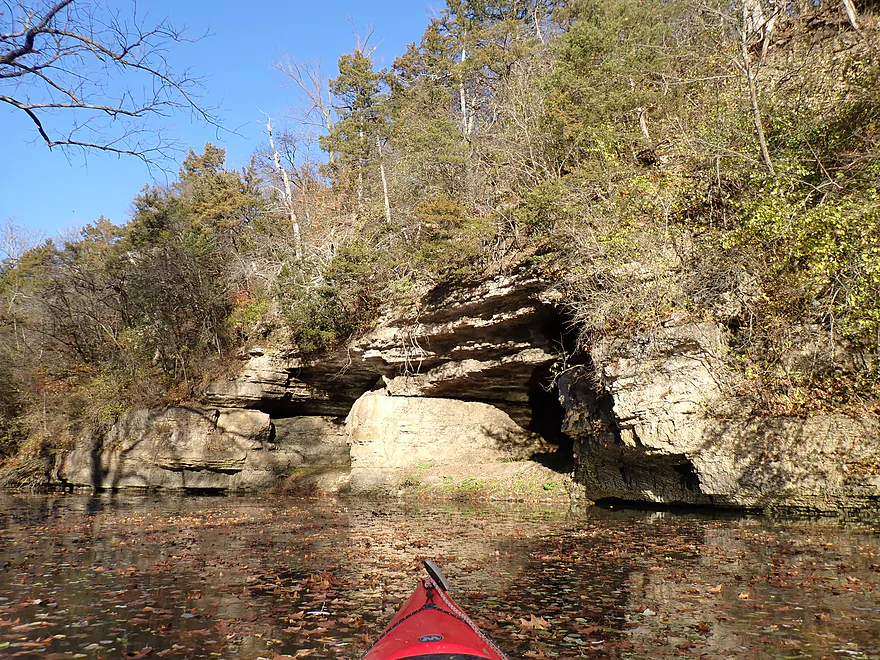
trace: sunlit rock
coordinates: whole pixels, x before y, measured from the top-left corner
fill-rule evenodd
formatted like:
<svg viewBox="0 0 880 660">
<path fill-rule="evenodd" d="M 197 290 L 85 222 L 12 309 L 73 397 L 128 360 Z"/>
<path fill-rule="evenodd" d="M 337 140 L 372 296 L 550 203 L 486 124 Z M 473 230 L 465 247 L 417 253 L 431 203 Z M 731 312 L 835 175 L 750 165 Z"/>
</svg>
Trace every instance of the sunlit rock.
<svg viewBox="0 0 880 660">
<path fill-rule="evenodd" d="M 494 277 L 470 286 L 442 287 L 427 294 L 416 308 L 390 309 L 383 317 L 375 329 L 353 343 L 349 350 L 352 360 L 368 366 L 381 376 L 388 392 L 397 396 L 435 397 L 487 402 L 501 408 L 522 425 L 528 427 L 534 420 L 533 400 L 542 383 L 546 385 L 548 368 L 558 358 L 563 322 L 548 292 L 547 283 L 524 271 Z"/>
<path fill-rule="evenodd" d="M 60 456 L 55 472 L 56 481 L 71 487 L 81 486 L 102 489 L 144 488 L 186 490 L 241 490 L 275 485 L 293 470 L 303 466 L 348 465 L 347 448 L 341 422 L 319 418 L 281 422 L 282 433 L 277 434 L 268 414 L 256 410 L 180 407 L 161 410 L 133 411 L 122 416 L 104 439 L 83 439 L 75 449 Z"/>
<path fill-rule="evenodd" d="M 436 398 L 388 396 L 384 391 L 370 392 L 357 401 L 346 421 L 353 468 L 394 468 L 420 465 L 475 464 L 527 459 L 550 451 L 554 448 L 536 434 L 526 431 L 501 410 L 485 403 Z"/>
<path fill-rule="evenodd" d="M 257 408 L 262 404 L 279 400 L 289 396 L 291 391 L 309 392 L 309 388 L 298 383 L 292 378 L 291 374 L 298 364 L 280 351 L 256 347 L 252 347 L 243 358 L 242 368 L 226 377 L 209 382 L 204 387 L 203 400 L 207 405 L 227 407 Z"/>
<path fill-rule="evenodd" d="M 729 386 L 733 378 L 724 365 L 725 337 L 715 324 L 703 323 L 660 329 L 652 335 L 629 340 L 614 338 L 597 343 L 591 352 L 592 364 L 569 371 L 559 379 L 560 395 L 566 414 L 563 430 L 576 440 L 577 477 L 589 498 L 746 507 L 783 507 L 820 511 L 873 506 L 880 500 L 880 427 L 875 419 L 832 415 L 807 418 L 755 417 L 735 407 Z"/>
</svg>

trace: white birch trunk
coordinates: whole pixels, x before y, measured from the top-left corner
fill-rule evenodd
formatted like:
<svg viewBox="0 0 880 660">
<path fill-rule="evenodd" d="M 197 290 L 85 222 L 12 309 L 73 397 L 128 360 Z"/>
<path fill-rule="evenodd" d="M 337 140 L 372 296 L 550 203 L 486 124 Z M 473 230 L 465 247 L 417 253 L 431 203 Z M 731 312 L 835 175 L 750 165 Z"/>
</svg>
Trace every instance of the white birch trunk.
<svg viewBox="0 0 880 660">
<path fill-rule="evenodd" d="M 861 33 L 858 23 L 858 12 L 853 0 L 842 0 L 848 18 L 851 25 L 856 32 Z"/>
<path fill-rule="evenodd" d="M 379 167 L 382 185 L 383 187 L 384 203 L 385 217 L 386 221 L 389 226 L 392 224 L 391 208 L 387 182 L 384 164 L 382 158 L 382 147 L 380 139 L 377 137 L 376 143 L 377 145 L 379 156 Z"/>
<path fill-rule="evenodd" d="M 294 235 L 294 246 L 296 259 L 301 262 L 303 255 L 300 228 L 297 216 L 295 212 L 292 188 L 288 173 L 283 167 L 280 160 L 280 155 L 275 147 L 274 142 L 271 124 L 271 119 L 267 116 L 267 122 L 266 127 L 273 156 L 273 160 L 276 168 L 282 176 L 284 187 L 283 195 L 291 223 Z"/>
<path fill-rule="evenodd" d="M 469 136 L 469 128 L 468 109 L 464 81 L 463 78 L 459 85 L 460 99 L 460 109 L 462 117 L 462 132 L 465 136 Z M 466 50 L 462 47 L 461 58 L 462 65 L 466 60 Z"/>
</svg>

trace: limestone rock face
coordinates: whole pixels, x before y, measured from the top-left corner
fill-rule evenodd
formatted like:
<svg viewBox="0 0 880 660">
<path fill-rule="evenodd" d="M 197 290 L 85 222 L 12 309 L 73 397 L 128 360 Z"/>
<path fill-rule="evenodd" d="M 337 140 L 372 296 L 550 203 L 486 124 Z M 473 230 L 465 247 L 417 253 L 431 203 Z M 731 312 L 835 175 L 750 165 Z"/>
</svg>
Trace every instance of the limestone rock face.
<svg viewBox="0 0 880 660">
<path fill-rule="evenodd" d="M 351 355 L 381 375 L 388 393 L 395 396 L 432 397 L 484 401 L 501 408 L 525 427 L 531 423 L 531 401 L 540 387 L 537 383 L 557 356 L 553 342 L 560 340 L 560 319 L 547 293 L 547 284 L 526 274 L 520 273 L 491 279 L 469 288 L 437 290 L 425 298 L 418 312 L 394 310 L 382 320 L 376 329 L 351 346 Z"/>
<path fill-rule="evenodd" d="M 727 349 L 719 327 L 711 322 L 662 329 L 653 336 L 634 341 L 611 339 L 599 343 L 593 348 L 591 356 L 605 390 L 613 401 L 613 411 L 623 444 L 630 447 L 644 446 L 648 452 L 674 453 L 704 435 L 703 420 L 724 402 L 720 382 L 726 375 L 722 359 Z"/>
<path fill-rule="evenodd" d="M 358 394 L 343 402 L 341 407 L 337 404 L 332 387 L 326 387 L 324 382 L 305 382 L 297 377 L 304 369 L 308 370 L 310 366 L 278 349 L 267 349 L 253 346 L 244 358 L 241 369 L 231 377 L 210 382 L 206 385 L 202 394 L 203 403 L 210 406 L 247 408 L 274 412 L 279 411 L 289 414 L 334 415 L 344 416 L 351 403 L 361 393 L 360 382 L 356 386 Z M 373 383 L 379 376 L 373 375 L 366 380 Z"/>
<path fill-rule="evenodd" d="M 241 369 L 230 377 L 213 381 L 205 385 L 201 399 L 206 406 L 237 407 L 261 410 L 280 417 L 305 416 L 345 416 L 353 403 L 363 392 L 372 388 L 380 376 L 371 367 L 353 363 L 346 349 L 339 349 L 318 360 L 305 361 L 282 350 L 252 347 L 244 357 Z"/>
<path fill-rule="evenodd" d="M 552 447 L 538 436 L 521 428 L 504 412 L 488 404 L 436 398 L 390 396 L 381 391 L 367 394 L 356 402 L 346 422 L 352 462 L 352 485 L 356 490 L 360 481 L 374 480 L 376 471 L 413 467 L 432 467 L 446 465 L 479 465 L 526 459 L 552 451 Z"/>
<path fill-rule="evenodd" d="M 274 419 L 275 434 L 274 441 L 279 451 L 286 451 L 290 457 L 290 465 L 306 467 L 331 467 L 349 466 L 351 462 L 344 421 L 340 418 L 310 416 Z"/>
<path fill-rule="evenodd" d="M 55 471 L 56 480 L 66 485 L 108 489 L 142 488 L 186 490 L 243 490 L 273 485 L 295 467 L 318 464 L 327 465 L 347 460 L 347 447 L 343 459 L 339 448 L 345 441 L 339 421 L 316 419 L 303 423 L 309 435 L 307 443 L 296 444 L 303 437 L 290 430 L 297 424 L 282 424 L 285 430 L 280 438 L 274 437 L 269 415 L 255 410 L 189 407 L 128 412 L 118 421 L 103 440 L 84 440 L 77 448 L 61 456 Z"/>
<path fill-rule="evenodd" d="M 876 420 L 831 416 L 808 418 L 753 418 L 734 411 L 724 386 L 731 378 L 721 359 L 726 349 L 723 333 L 714 324 L 706 323 L 663 329 L 653 335 L 634 340 L 611 339 L 597 344 L 591 354 L 593 365 L 569 371 L 560 381 L 560 397 L 566 412 L 564 430 L 576 440 L 577 480 L 585 486 L 587 498 L 598 499 L 612 498 L 659 502 L 754 507 L 786 507 L 819 510 L 865 507 L 880 500 L 880 434 Z"/>
<path fill-rule="evenodd" d="M 824 415 L 807 418 L 778 418 L 739 420 L 714 420 L 707 428 L 703 441 L 693 453 L 696 472 L 703 475 L 702 488 L 713 495 L 713 503 L 761 507 L 785 507 L 819 511 L 876 508 L 880 500 L 880 425 L 875 418 L 854 418 L 841 415 Z"/>
<path fill-rule="evenodd" d="M 206 385 L 203 398 L 207 405 L 227 407 L 256 408 L 263 402 L 280 400 L 285 397 L 290 383 L 292 366 L 289 359 L 285 358 L 280 352 L 254 347 L 248 353 L 241 369 L 236 375 L 230 378 L 211 382 Z"/>
<path fill-rule="evenodd" d="M 553 450 L 525 428 L 533 428 L 533 411 L 545 404 L 554 411 L 557 432 L 561 409 L 553 396 L 542 389 L 554 359 L 562 324 L 544 283 L 523 271 L 468 286 L 437 288 L 412 308 L 390 309 L 374 331 L 351 344 L 311 360 L 294 356 L 290 349 L 253 347 L 242 356 L 242 366 L 234 375 L 208 383 L 201 393 L 201 408 L 132 413 L 123 417 L 103 443 L 87 442 L 65 457 L 56 474 L 62 482 L 105 488 L 135 487 L 240 489 L 266 484 L 297 467 L 349 465 L 351 458 L 339 418 L 355 419 L 352 443 L 356 464 L 392 467 L 410 461 L 455 461 L 460 464 L 511 460 Z M 356 403 L 359 398 L 384 384 L 393 396 L 381 404 Z"/>
<path fill-rule="evenodd" d="M 441 397 L 485 401 L 502 408 L 524 427 L 531 426 L 535 397 L 547 399 L 547 405 L 557 405 L 540 386 L 546 383 L 549 366 L 556 360 L 562 325 L 546 283 L 524 272 L 492 278 L 476 285 L 439 288 L 426 295 L 415 308 L 391 308 L 372 332 L 317 359 L 303 360 L 278 349 L 252 348 L 244 358 L 243 366 L 236 375 L 207 384 L 202 399 L 209 406 L 255 408 L 276 417 L 311 416 L 345 416 L 360 395 L 382 385 L 395 396 Z"/>
</svg>

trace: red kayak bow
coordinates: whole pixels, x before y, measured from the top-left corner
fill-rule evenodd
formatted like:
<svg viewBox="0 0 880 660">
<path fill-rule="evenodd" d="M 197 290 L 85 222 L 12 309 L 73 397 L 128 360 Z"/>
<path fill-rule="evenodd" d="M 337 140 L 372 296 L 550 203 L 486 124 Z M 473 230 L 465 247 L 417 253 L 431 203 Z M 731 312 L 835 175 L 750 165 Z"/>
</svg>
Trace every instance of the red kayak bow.
<svg viewBox="0 0 880 660">
<path fill-rule="evenodd" d="M 397 613 L 371 648 L 367 651 L 361 660 L 508 660 L 499 647 L 487 637 L 459 607 L 446 592 L 447 584 L 442 572 L 429 559 L 424 562 L 429 575 L 420 582 L 412 595 Z"/>
</svg>

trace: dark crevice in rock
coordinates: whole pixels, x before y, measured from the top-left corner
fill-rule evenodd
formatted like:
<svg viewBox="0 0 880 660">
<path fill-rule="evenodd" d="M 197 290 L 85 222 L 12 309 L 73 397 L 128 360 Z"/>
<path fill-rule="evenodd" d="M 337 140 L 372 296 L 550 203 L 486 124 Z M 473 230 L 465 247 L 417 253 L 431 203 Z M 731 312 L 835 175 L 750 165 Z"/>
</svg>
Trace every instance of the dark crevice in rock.
<svg viewBox="0 0 880 660">
<path fill-rule="evenodd" d="M 571 448 L 559 447 L 556 451 L 552 452 L 536 454 L 529 459 L 555 472 L 562 474 L 567 474 L 571 473 L 574 467 L 574 458 Z"/>
<path fill-rule="evenodd" d="M 602 509 L 616 509 L 636 511 L 674 512 L 678 515 L 685 513 L 692 513 L 696 515 L 704 515 L 712 517 L 713 519 L 727 515 L 740 519 L 743 513 L 760 512 L 760 510 L 752 507 L 722 506 L 711 504 L 696 504 L 675 502 L 671 503 L 662 503 L 609 497 L 600 499 L 594 501 L 594 505 Z"/>
<path fill-rule="evenodd" d="M 362 377 L 357 378 L 357 382 L 353 388 L 351 382 L 346 382 L 344 387 L 340 385 L 338 392 L 331 391 L 325 394 L 316 394 L 314 398 L 299 398 L 286 394 L 283 398 L 264 399 L 250 406 L 254 409 L 267 414 L 274 419 L 304 416 L 327 416 L 345 418 L 354 403 L 361 395 L 374 389 L 381 383 L 381 375 L 373 373 L 370 378 Z"/>
<path fill-rule="evenodd" d="M 701 485 L 699 476 L 691 462 L 689 461 L 678 465 L 673 465 L 672 468 L 680 477 L 682 487 L 695 493 L 702 493 Z"/>
<path fill-rule="evenodd" d="M 604 445 L 622 445 L 621 430 L 614 412 L 614 398 L 599 383 L 595 367 L 589 355 L 582 358 L 582 363 L 568 370 L 557 379 L 559 401 L 565 412 L 562 424 L 562 432 L 568 436 L 576 438 L 585 448 Z"/>
<path fill-rule="evenodd" d="M 632 440 L 638 448 L 644 448 L 644 445 L 640 438 L 636 428 L 631 428 L 629 429 Z M 619 428 L 618 433 L 619 435 Z"/>
<path fill-rule="evenodd" d="M 574 464 L 573 440 L 563 433 L 562 429 L 565 412 L 561 404 L 553 382 L 551 365 L 537 368 L 528 383 L 530 414 L 530 422 L 527 428 L 557 447 L 556 452 L 533 459 L 547 467 L 562 472 L 570 472 Z"/>
<path fill-rule="evenodd" d="M 682 505 L 706 505 L 714 503 L 711 497 L 703 492 L 699 476 L 694 466 L 686 457 L 679 455 L 650 456 L 637 449 L 624 449 L 596 446 L 585 452 L 583 445 L 580 456 L 579 476 L 587 489 L 587 495 L 598 501 L 608 500 L 635 501 L 648 500 L 659 503 Z"/>
<path fill-rule="evenodd" d="M 534 457 L 536 461 L 549 468 L 561 472 L 570 472 L 575 468 L 574 440 L 564 432 L 566 411 L 560 399 L 556 375 L 559 368 L 558 364 L 546 364 L 536 367 L 527 383 L 528 401 L 531 414 L 528 430 L 536 433 L 558 448 L 551 454 Z M 570 317 L 556 308 L 548 308 L 548 312 L 542 319 L 540 334 L 548 338 L 560 356 L 565 356 L 568 366 L 573 366 L 588 360 L 589 356 L 577 351 L 577 333 Z"/>
</svg>

